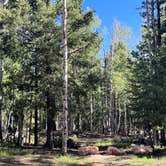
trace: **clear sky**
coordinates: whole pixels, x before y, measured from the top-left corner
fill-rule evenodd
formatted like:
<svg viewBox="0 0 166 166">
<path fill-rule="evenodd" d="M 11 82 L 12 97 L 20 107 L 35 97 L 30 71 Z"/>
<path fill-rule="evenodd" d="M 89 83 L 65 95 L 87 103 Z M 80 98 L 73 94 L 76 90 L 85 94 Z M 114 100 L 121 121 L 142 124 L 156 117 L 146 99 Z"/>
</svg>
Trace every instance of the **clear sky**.
<svg viewBox="0 0 166 166">
<path fill-rule="evenodd" d="M 112 23 L 115 18 L 125 25 L 129 26 L 131 29 L 133 33 L 133 34 L 132 38 L 130 42 L 130 46 L 131 48 L 135 48 L 135 46 L 141 38 L 140 30 L 141 28 L 141 17 L 140 17 L 138 8 L 141 6 L 141 0 L 84 0 L 83 8 L 85 9 L 88 7 L 95 10 L 96 11 L 96 15 L 101 19 L 101 29 L 107 29 L 107 33 L 104 34 L 105 39 L 103 44 L 106 50 L 110 49 L 109 48 L 110 42 L 110 38 Z"/>
<path fill-rule="evenodd" d="M 96 16 L 100 18 L 101 22 L 101 26 L 99 30 L 102 35 L 104 35 L 104 40 L 102 45 L 103 45 L 105 50 L 108 51 L 109 51 L 110 42 L 112 25 L 114 19 L 116 19 L 126 26 L 130 27 L 131 30 L 133 34 L 131 39 L 129 45 L 131 49 L 134 49 L 136 45 L 137 45 L 141 38 L 141 32 L 140 34 L 141 26 L 141 18 L 139 14 L 140 11 L 138 9 L 141 5 L 141 0 L 84 0 L 83 7 L 86 11 L 87 8 L 89 8 L 96 11 Z M 103 29 L 106 29 L 105 33 L 103 33 Z M 102 56 L 102 51 L 101 49 L 100 56 Z M 53 2 L 56 0 L 50 0 Z"/>
</svg>

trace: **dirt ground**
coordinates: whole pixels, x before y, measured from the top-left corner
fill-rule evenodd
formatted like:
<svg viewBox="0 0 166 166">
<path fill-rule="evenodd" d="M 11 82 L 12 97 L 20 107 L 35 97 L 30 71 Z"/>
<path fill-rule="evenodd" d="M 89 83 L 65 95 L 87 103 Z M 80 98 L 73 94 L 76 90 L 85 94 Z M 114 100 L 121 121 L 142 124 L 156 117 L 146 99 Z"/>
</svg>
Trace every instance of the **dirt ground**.
<svg viewBox="0 0 166 166">
<path fill-rule="evenodd" d="M 29 165 L 40 166 L 48 166 L 52 165 L 61 166 L 103 166 L 166 166 L 166 158 L 154 159 L 151 160 L 151 159 L 143 161 L 136 158 L 134 157 L 136 156 L 122 156 L 116 157 L 118 156 L 100 155 L 96 155 L 88 156 L 84 158 L 79 158 L 78 162 L 77 163 L 73 162 L 72 164 L 71 160 L 67 165 L 67 161 L 62 162 L 64 161 L 62 160 L 60 161 L 56 160 L 56 156 L 39 155 L 36 155 L 32 156 L 17 156 L 9 158 L 1 157 L 0 160 L 0 165 L 9 166 Z M 86 160 L 89 161 L 89 164 L 85 163 Z"/>
</svg>

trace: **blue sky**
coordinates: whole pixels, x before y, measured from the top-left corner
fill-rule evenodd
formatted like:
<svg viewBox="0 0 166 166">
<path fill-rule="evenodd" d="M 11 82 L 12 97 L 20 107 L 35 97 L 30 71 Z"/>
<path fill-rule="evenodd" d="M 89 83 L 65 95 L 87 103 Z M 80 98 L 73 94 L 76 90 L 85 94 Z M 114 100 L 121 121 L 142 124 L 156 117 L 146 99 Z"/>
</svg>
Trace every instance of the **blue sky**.
<svg viewBox="0 0 166 166">
<path fill-rule="evenodd" d="M 101 27 L 99 28 L 99 32 L 103 32 L 103 29 L 106 29 L 106 32 L 101 34 L 104 36 L 104 40 L 102 44 L 105 50 L 109 52 L 111 34 L 112 24 L 114 19 L 118 20 L 119 21 L 126 26 L 127 26 L 131 29 L 132 33 L 132 36 L 129 42 L 129 45 L 131 49 L 135 49 L 135 47 L 141 39 L 141 18 L 139 14 L 139 10 L 137 10 L 141 5 L 141 0 L 84 0 L 83 7 L 86 11 L 87 8 L 89 8 L 96 11 L 96 16 L 100 18 L 101 22 Z M 99 54 L 101 57 L 103 54 L 102 49 Z M 56 0 L 51 0 L 52 2 Z"/>
<path fill-rule="evenodd" d="M 111 31 L 112 23 L 115 18 L 123 24 L 130 27 L 133 33 L 132 37 L 129 44 L 132 49 L 134 49 L 136 45 L 139 41 L 141 39 L 141 35 L 140 31 L 141 27 L 141 18 L 139 14 L 139 10 L 137 10 L 141 5 L 141 0 L 84 0 L 83 8 L 85 9 L 89 7 L 90 8 L 95 10 L 96 12 L 96 16 L 98 16 L 101 20 L 101 29 L 107 29 L 107 31 L 104 35 L 104 40 L 103 44 L 106 50 L 108 51 L 109 50 Z"/>
</svg>

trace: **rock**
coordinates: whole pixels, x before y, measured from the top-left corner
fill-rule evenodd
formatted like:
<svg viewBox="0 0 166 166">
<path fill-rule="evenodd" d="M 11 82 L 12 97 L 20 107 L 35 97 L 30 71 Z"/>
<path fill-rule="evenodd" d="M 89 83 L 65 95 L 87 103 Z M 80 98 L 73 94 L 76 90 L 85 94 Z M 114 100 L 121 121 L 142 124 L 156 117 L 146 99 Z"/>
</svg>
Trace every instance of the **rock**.
<svg viewBox="0 0 166 166">
<path fill-rule="evenodd" d="M 79 155 L 83 156 L 88 155 L 92 155 L 99 154 L 99 148 L 95 146 L 88 146 L 86 147 L 82 147 L 78 149 L 78 151 Z"/>
<path fill-rule="evenodd" d="M 115 147 L 108 147 L 107 150 L 106 154 L 107 153 L 108 155 L 112 155 L 119 156 L 124 155 L 124 151 L 121 150 Z"/>
<path fill-rule="evenodd" d="M 153 152 L 153 148 L 149 146 L 145 146 L 145 149 L 147 154 L 151 154 Z"/>
<path fill-rule="evenodd" d="M 138 145 L 132 145 L 131 147 L 131 151 L 133 154 L 140 155 L 144 155 L 149 154 L 153 152 L 153 150 L 150 146 Z"/>
<path fill-rule="evenodd" d="M 132 154 L 133 152 L 132 148 L 128 148 L 123 151 L 127 154 Z"/>
</svg>

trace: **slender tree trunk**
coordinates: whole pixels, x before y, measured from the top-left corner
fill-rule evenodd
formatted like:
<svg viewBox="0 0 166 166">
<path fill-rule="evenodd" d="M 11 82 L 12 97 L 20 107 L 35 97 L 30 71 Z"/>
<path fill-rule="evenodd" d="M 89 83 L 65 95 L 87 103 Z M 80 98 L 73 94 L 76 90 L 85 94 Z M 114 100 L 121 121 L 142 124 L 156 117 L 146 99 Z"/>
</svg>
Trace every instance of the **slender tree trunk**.
<svg viewBox="0 0 166 166">
<path fill-rule="evenodd" d="M 23 125 L 24 115 L 22 111 L 21 111 L 19 120 L 18 125 L 18 146 L 21 147 L 22 146 L 23 136 Z"/>
<path fill-rule="evenodd" d="M 117 129 L 117 133 L 119 133 L 121 124 L 121 110 L 120 103 L 120 99 L 118 100 L 119 106 L 119 110 L 118 108 L 119 112 L 118 121 Z"/>
<path fill-rule="evenodd" d="M 116 128 L 116 95 L 114 92 L 112 95 L 112 121 L 111 119 L 112 123 L 112 134 L 115 135 L 116 131 L 115 132 Z"/>
<path fill-rule="evenodd" d="M 109 132 L 111 135 L 112 129 L 112 122 L 113 124 L 112 119 L 113 119 L 112 116 L 112 85 L 110 85 L 109 96 Z M 111 84 L 112 84 L 112 83 L 111 82 Z"/>
<path fill-rule="evenodd" d="M 63 126 L 62 143 L 62 151 L 64 154 L 67 153 L 67 148 L 68 132 L 68 54 L 67 37 L 67 0 L 63 0 L 63 39 L 64 55 L 64 77 L 63 94 L 64 92 L 63 97 Z"/>
<path fill-rule="evenodd" d="M 20 108 L 19 113 L 18 130 L 18 146 L 21 147 L 22 146 L 23 136 L 23 129 L 24 121 L 23 123 L 24 119 L 24 107 L 22 110 Z M 24 82 L 24 74 L 22 77 L 22 86 L 21 95 L 22 105 L 23 107 L 24 99 L 24 88 L 23 84 Z"/>
<path fill-rule="evenodd" d="M 91 93 L 90 100 L 90 130 L 92 133 L 93 127 L 93 98 Z"/>
<path fill-rule="evenodd" d="M 35 107 L 35 122 L 34 135 L 34 145 L 37 146 L 38 144 L 38 110 L 36 105 Z"/>
<path fill-rule="evenodd" d="M 81 113 L 78 113 L 78 132 L 81 133 L 82 133 L 82 117 Z"/>
<path fill-rule="evenodd" d="M 74 126 L 73 123 L 73 115 L 71 114 L 67 117 L 69 117 L 69 122 L 68 122 L 69 124 L 68 131 L 69 129 L 68 133 L 71 134 L 72 134 Z"/>
<path fill-rule="evenodd" d="M 113 130 L 114 126 L 113 128 L 114 124 L 114 114 L 113 101 L 114 97 L 113 99 L 113 92 L 112 88 L 113 90 L 112 81 L 113 66 L 114 62 L 114 56 L 117 43 L 118 39 L 117 41 L 117 35 L 116 33 L 117 27 L 116 23 L 114 26 L 112 38 L 111 49 L 109 61 L 110 68 L 109 69 L 110 74 L 109 87 L 109 100 L 110 98 L 109 103 L 109 116 L 110 120 L 109 123 L 110 131 L 113 132 L 114 128 Z"/>
<path fill-rule="evenodd" d="M 114 110 L 115 108 L 114 112 L 115 116 L 114 117 L 114 134 L 117 134 L 117 129 L 118 121 L 117 123 L 118 115 L 118 97 L 117 93 L 115 93 L 115 97 L 114 102 L 115 100 L 115 105 Z"/>
<path fill-rule="evenodd" d="M 3 76 L 2 69 L 2 58 L 0 58 L 0 142 L 4 141 L 3 140 L 2 131 L 2 100 L 3 96 L 2 91 L 2 74 Z"/>
<path fill-rule="evenodd" d="M 107 95 L 108 91 L 108 85 L 106 84 L 108 84 L 107 80 L 107 76 L 108 62 L 108 58 L 106 54 L 104 54 L 104 78 L 105 76 L 104 83 L 104 104 L 107 115 L 105 122 L 104 123 L 104 118 L 103 121 L 103 126 L 107 127 L 106 128 L 106 132 L 109 128 L 109 116 L 108 101 L 108 93 Z"/>
<path fill-rule="evenodd" d="M 11 115 L 11 111 L 9 110 L 8 114 L 7 112 L 6 121 L 6 125 L 5 136 L 6 140 L 8 140 L 9 134 L 9 128 Z"/>
<path fill-rule="evenodd" d="M 159 145 L 159 131 L 160 130 L 156 129 L 156 144 Z"/>
<path fill-rule="evenodd" d="M 147 28 L 148 42 L 148 48 L 150 55 L 154 55 L 153 54 L 151 46 L 151 39 L 150 26 L 150 22 L 149 9 L 149 4 L 148 0 L 146 0 L 146 14 Z"/>
<path fill-rule="evenodd" d="M 56 117 L 56 130 L 59 130 L 59 114 L 57 114 Z"/>
<path fill-rule="evenodd" d="M 161 129 L 160 133 L 161 132 L 160 134 L 161 136 L 160 143 L 161 147 L 166 146 L 166 138 L 165 129 L 163 129 L 165 128 Z"/>
<path fill-rule="evenodd" d="M 152 25 L 153 37 L 152 35 L 153 40 L 152 45 L 154 54 L 156 51 L 156 34 L 155 21 L 155 1 L 153 0 L 151 2 L 151 9 L 152 7 L 151 11 L 151 15 Z"/>
<path fill-rule="evenodd" d="M 161 46 L 161 17 L 160 4 L 160 0 L 157 0 L 157 27 L 158 31 L 157 42 L 158 46 Z"/>
<path fill-rule="evenodd" d="M 30 109 L 30 113 L 29 126 L 29 135 L 28 142 L 30 145 L 31 141 L 31 136 L 32 122 L 32 106 Z"/>
<path fill-rule="evenodd" d="M 38 88 L 38 81 L 36 77 L 35 84 L 35 97 L 36 97 L 35 101 L 36 99 L 35 104 L 35 120 L 34 135 L 34 145 L 37 146 L 38 144 L 38 105 L 36 104 L 38 104 L 37 100 Z M 37 71 L 35 71 L 35 74 L 37 78 Z"/>
<path fill-rule="evenodd" d="M 128 133 L 127 122 L 127 114 L 126 101 L 124 103 L 124 124 L 125 134 L 127 137 Z"/>
</svg>

